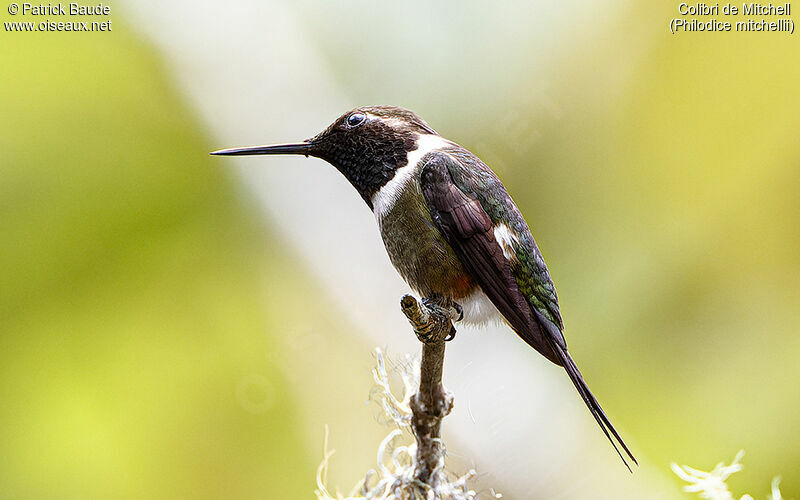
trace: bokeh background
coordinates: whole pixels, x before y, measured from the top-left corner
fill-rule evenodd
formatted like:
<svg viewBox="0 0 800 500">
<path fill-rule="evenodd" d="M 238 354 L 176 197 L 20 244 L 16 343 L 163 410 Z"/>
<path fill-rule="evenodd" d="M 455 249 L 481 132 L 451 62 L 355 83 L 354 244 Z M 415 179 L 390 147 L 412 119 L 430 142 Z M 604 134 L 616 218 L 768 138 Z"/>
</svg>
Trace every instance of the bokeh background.
<svg viewBox="0 0 800 500">
<path fill-rule="evenodd" d="M 439 132 L 473 150 L 497 171 L 526 215 L 558 285 L 571 350 L 594 391 L 643 464 L 633 477 L 625 471 L 563 374 L 503 328 L 463 329 L 448 350 L 444 380 L 456 395 L 456 409 L 444 426 L 454 470 L 478 469 L 477 490 L 497 489 L 510 498 L 685 498 L 669 468 L 671 460 L 707 469 L 745 448 L 745 469 L 729 481 L 735 492 L 765 497 L 771 477 L 781 475 L 786 496 L 800 492 L 800 194 L 800 52 L 796 36 L 779 33 L 668 33 L 679 2 L 582 2 L 538 3 L 237 1 L 227 3 L 142 0 L 112 3 L 112 33 L 0 33 L 0 435 L 0 497 L 11 498 L 312 498 L 326 423 L 334 449 L 328 483 L 347 491 L 375 462 L 375 447 L 388 430 L 368 401 L 375 345 L 398 359 L 418 348 L 396 306 L 405 288 L 386 259 L 372 216 L 342 177 L 319 159 L 211 159 L 206 152 L 221 147 L 296 140 L 312 136 L 348 108 L 389 102 L 416 110 Z"/>
</svg>

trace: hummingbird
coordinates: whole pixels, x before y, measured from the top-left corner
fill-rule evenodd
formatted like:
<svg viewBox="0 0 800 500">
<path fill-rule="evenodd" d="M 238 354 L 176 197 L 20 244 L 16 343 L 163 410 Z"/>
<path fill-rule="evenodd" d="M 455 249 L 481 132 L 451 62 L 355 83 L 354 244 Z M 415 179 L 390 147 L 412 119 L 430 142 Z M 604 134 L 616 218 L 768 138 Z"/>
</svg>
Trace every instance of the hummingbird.
<svg viewBox="0 0 800 500">
<path fill-rule="evenodd" d="M 302 155 L 323 159 L 342 173 L 374 213 L 388 255 L 394 267 L 411 288 L 429 300 L 440 300 L 456 310 L 458 319 L 474 324 L 484 324 L 494 319 L 503 320 L 525 342 L 554 364 L 563 367 L 594 418 L 628 469 L 630 465 L 617 446 L 616 441 L 634 463 L 638 463 L 589 388 L 567 348 L 556 290 L 542 255 L 519 209 L 496 174 L 475 155 L 462 146 L 439 135 L 417 114 L 405 108 L 381 105 L 360 107 L 343 114 L 319 134 L 302 142 L 215 150 L 211 155 Z"/>
</svg>

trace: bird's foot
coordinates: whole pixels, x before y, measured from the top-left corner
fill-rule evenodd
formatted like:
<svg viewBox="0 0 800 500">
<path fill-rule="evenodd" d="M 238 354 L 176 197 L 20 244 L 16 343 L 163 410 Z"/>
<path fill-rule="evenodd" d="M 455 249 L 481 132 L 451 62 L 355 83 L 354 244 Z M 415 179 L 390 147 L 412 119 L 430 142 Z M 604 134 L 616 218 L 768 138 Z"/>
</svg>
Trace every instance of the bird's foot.
<svg viewBox="0 0 800 500">
<path fill-rule="evenodd" d="M 464 316 L 463 307 L 452 299 L 446 298 L 439 295 L 433 295 L 430 297 L 424 297 L 422 300 L 423 305 L 429 309 L 447 317 L 454 322 L 462 321 Z"/>
<path fill-rule="evenodd" d="M 457 322 L 463 320 L 463 310 L 462 306 L 451 299 L 446 298 L 439 295 L 432 295 L 434 296 L 422 298 L 422 304 L 432 313 L 451 322 Z M 428 343 L 434 340 L 431 331 L 429 336 L 427 332 L 417 332 L 418 339 L 422 342 Z M 443 340 L 448 341 L 455 339 L 456 334 L 456 329 L 451 323 L 449 333 Z"/>
<path fill-rule="evenodd" d="M 419 341 L 425 344 L 430 344 L 442 342 L 447 333 L 452 326 L 448 311 L 439 305 L 439 301 L 434 298 L 423 298 L 419 303 L 412 295 L 405 295 L 401 300 L 401 309 L 411 324 Z"/>
</svg>

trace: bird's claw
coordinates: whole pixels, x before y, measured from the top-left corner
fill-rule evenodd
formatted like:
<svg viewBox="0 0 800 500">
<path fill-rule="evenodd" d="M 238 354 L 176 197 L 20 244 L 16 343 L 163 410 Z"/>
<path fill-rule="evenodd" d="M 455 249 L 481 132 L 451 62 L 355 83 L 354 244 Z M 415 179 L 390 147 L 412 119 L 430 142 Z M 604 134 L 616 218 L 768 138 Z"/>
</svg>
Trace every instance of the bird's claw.
<svg viewBox="0 0 800 500">
<path fill-rule="evenodd" d="M 424 307 L 431 311 L 436 313 L 450 320 L 451 328 L 448 334 L 443 341 L 450 341 L 454 339 L 456 335 L 456 329 L 451 323 L 463 320 L 464 314 L 463 307 L 451 299 L 447 299 L 438 295 L 434 295 L 430 297 L 423 297 L 421 301 Z M 426 343 L 432 341 L 432 335 L 427 335 L 428 332 L 417 332 L 417 336 L 420 341 Z"/>
<path fill-rule="evenodd" d="M 437 296 L 431 297 L 423 297 L 421 300 L 422 304 L 429 310 L 435 310 L 441 307 L 441 298 Z"/>
<path fill-rule="evenodd" d="M 454 320 L 454 321 L 458 322 L 464 319 L 464 311 L 462 306 L 456 302 L 452 302 L 452 307 L 455 311 L 457 316 Z M 453 335 L 454 337 L 454 332 Z"/>
<path fill-rule="evenodd" d="M 429 309 L 444 312 L 448 316 L 451 321 L 456 322 L 463 320 L 464 314 L 463 307 L 456 302 L 438 295 L 433 295 L 435 296 L 422 298 L 423 305 Z"/>
</svg>

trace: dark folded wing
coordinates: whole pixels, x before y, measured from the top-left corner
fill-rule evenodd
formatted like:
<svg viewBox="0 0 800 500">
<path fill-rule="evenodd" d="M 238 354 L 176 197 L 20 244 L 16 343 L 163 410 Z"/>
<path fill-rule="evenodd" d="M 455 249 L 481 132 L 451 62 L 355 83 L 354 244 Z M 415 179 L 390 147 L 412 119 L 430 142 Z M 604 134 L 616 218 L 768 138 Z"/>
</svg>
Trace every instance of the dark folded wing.
<svg viewBox="0 0 800 500">
<path fill-rule="evenodd" d="M 617 446 L 617 441 L 634 463 L 638 463 L 589 389 L 569 353 L 561 330 L 563 326 L 558 309 L 554 288 L 535 243 L 528 250 L 536 257 L 535 270 L 529 274 L 550 287 L 533 288 L 529 299 L 521 292 L 511 264 L 495 237 L 494 222 L 478 200 L 464 192 L 453 180 L 450 168 L 458 168 L 458 162 L 446 153 L 433 153 L 422 170 L 420 180 L 421 189 L 433 219 L 463 265 L 474 277 L 483 291 L 520 337 L 551 361 L 564 367 L 587 407 L 629 470 L 630 466 Z"/>
<path fill-rule="evenodd" d="M 478 201 L 464 193 L 453 181 L 448 168 L 448 162 L 454 161 L 446 153 L 438 153 L 433 155 L 422 170 L 420 181 L 423 194 L 435 222 L 467 270 L 471 272 L 483 291 L 520 337 L 554 363 L 562 364 L 551 344 L 546 337 L 550 333 L 542 329 L 529 303 L 520 291 L 511 267 L 494 235 L 494 223 Z M 564 342 L 560 334 L 557 341 Z"/>
</svg>

